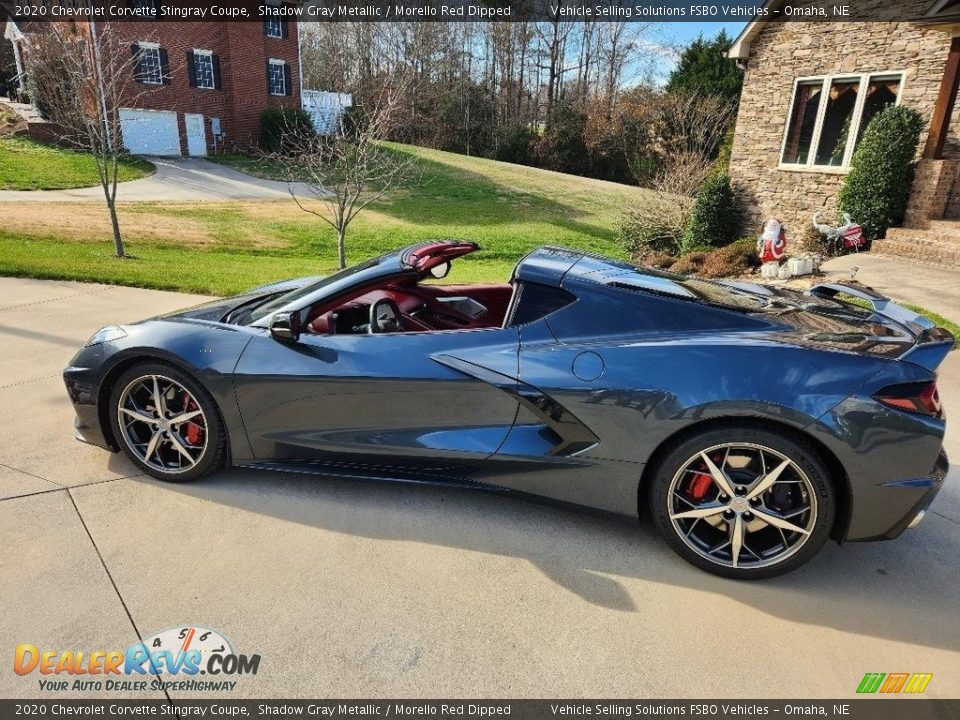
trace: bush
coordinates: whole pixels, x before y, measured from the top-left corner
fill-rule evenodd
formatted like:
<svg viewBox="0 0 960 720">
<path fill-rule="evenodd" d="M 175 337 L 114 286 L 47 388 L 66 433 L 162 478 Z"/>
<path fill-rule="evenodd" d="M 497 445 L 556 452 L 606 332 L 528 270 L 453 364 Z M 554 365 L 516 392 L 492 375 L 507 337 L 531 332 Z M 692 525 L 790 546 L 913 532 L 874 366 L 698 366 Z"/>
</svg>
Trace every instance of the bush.
<svg viewBox="0 0 960 720">
<path fill-rule="evenodd" d="M 557 101 L 551 110 L 546 122 L 543 134 L 535 145 L 541 167 L 560 172 L 584 175 L 588 168 L 588 151 L 585 141 L 586 114 L 571 103 L 564 101 Z"/>
<path fill-rule="evenodd" d="M 682 257 L 673 265 L 668 269 L 672 272 L 680 274 L 699 274 L 708 256 L 707 252 L 694 252 L 688 253 Z"/>
<path fill-rule="evenodd" d="M 668 269 L 675 264 L 679 259 L 675 256 L 667 253 L 659 252 L 653 252 L 641 256 L 636 259 L 639 264 L 656 269 Z"/>
<path fill-rule="evenodd" d="M 709 254 L 703 263 L 700 272 L 703 277 L 710 278 L 734 277 L 746 274 L 752 269 L 761 266 L 756 247 L 756 241 L 751 238 L 746 238 L 716 250 Z"/>
<path fill-rule="evenodd" d="M 532 146 L 538 136 L 528 125 L 519 124 L 510 129 L 507 129 L 499 141 L 494 156 L 496 160 L 531 166 L 535 164 L 532 152 Z"/>
<path fill-rule="evenodd" d="M 308 113 L 298 108 L 271 106 L 264 109 L 260 115 L 260 150 L 271 153 L 286 153 L 294 150 L 305 142 L 315 137 L 316 133 L 311 119 Z"/>
<path fill-rule="evenodd" d="M 866 236 L 871 240 L 882 237 L 890 226 L 899 224 L 904 216 L 914 172 L 914 160 L 924 124 L 922 116 L 912 108 L 892 105 L 885 108 L 871 120 L 853 156 L 851 167 L 839 196 L 839 210 L 850 214 L 854 221 L 863 226 Z"/>
<path fill-rule="evenodd" d="M 734 218 L 733 196 L 728 175 L 720 174 L 707 178 L 697 192 L 690 218 L 683 237 L 683 245 L 685 249 L 691 249 L 696 246 L 707 246 L 715 248 L 726 246 L 733 240 L 735 223 Z"/>
<path fill-rule="evenodd" d="M 626 211 L 620 222 L 619 229 L 621 242 L 631 258 L 639 259 L 652 253 L 678 254 L 681 246 L 684 230 L 690 218 L 691 199 L 685 197 L 656 195 L 650 197 L 636 207 Z"/>
</svg>

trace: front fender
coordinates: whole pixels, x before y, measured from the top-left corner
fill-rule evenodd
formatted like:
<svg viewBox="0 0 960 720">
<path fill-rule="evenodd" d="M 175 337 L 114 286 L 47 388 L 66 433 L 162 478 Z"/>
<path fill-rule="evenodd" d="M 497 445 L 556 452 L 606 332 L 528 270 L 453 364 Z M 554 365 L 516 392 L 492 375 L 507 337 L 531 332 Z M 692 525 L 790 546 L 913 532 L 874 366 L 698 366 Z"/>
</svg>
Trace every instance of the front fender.
<svg viewBox="0 0 960 720">
<path fill-rule="evenodd" d="M 245 328 L 197 320 L 170 320 L 156 319 L 122 327 L 127 336 L 99 344 L 82 348 L 64 371 L 64 379 L 79 416 L 92 417 L 92 412 L 83 406 L 93 406 L 105 446 L 113 450 L 119 449 L 109 424 L 108 400 L 114 382 L 126 369 L 139 362 L 156 361 L 167 363 L 191 375 L 211 394 L 219 410 L 227 431 L 232 453 L 235 458 L 245 459 L 251 455 L 233 390 L 233 373 L 240 356 L 254 333 Z"/>
</svg>

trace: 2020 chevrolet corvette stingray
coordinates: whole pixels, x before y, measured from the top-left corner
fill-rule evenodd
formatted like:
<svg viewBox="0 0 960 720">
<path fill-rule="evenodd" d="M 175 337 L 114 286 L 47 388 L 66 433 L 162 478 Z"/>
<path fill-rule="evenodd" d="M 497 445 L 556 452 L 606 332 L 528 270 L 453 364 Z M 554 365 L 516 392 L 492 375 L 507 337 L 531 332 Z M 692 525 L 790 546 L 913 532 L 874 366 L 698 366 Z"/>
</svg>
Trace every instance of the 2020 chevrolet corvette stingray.
<svg viewBox="0 0 960 720">
<path fill-rule="evenodd" d="M 171 481 L 191 480 L 227 464 L 372 479 L 440 483 L 518 493 L 635 517 L 646 508 L 668 542 L 684 558 L 705 570 L 735 578 L 767 577 L 789 571 L 810 559 L 828 538 L 853 541 L 892 538 L 920 520 L 942 484 L 948 465 L 942 447 L 945 425 L 934 372 L 954 342 L 950 333 L 861 286 L 821 285 L 805 292 L 671 275 L 572 250 L 542 247 L 523 258 L 504 284 L 448 285 L 432 282 L 448 274 L 453 260 L 478 249 L 472 242 L 430 242 L 389 253 L 328 277 L 287 281 L 142 322 L 103 328 L 78 353 L 64 373 L 80 439 L 126 454 L 147 473 Z M 869 309 L 839 300 L 840 293 L 859 297 Z"/>
</svg>

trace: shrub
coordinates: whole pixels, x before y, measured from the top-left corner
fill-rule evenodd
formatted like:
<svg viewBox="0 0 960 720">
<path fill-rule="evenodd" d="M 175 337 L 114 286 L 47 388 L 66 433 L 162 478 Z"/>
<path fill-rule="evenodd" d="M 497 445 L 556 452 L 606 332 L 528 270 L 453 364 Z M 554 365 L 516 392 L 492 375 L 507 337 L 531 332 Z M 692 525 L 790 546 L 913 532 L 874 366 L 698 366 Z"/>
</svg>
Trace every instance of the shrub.
<svg viewBox="0 0 960 720">
<path fill-rule="evenodd" d="M 270 153 L 286 153 L 295 149 L 299 145 L 315 137 L 316 133 L 311 119 L 308 113 L 298 108 L 271 106 L 264 109 L 260 115 L 260 148 L 264 151 Z"/>
<path fill-rule="evenodd" d="M 924 124 L 922 116 L 914 109 L 904 106 L 888 106 L 871 120 L 853 156 L 851 167 L 839 196 L 839 211 L 847 213 L 864 228 L 866 236 L 871 240 L 882 237 L 890 226 L 901 222 L 905 212 L 914 170 L 914 160 Z"/>
<path fill-rule="evenodd" d="M 752 269 L 760 266 L 760 262 L 756 247 L 756 241 L 751 238 L 746 238 L 714 251 L 707 256 L 699 272 L 703 277 L 712 278 L 733 277 L 746 274 Z"/>
<path fill-rule="evenodd" d="M 537 141 L 536 150 L 541 167 L 561 172 L 576 174 L 585 174 L 588 166 L 588 152 L 585 142 L 585 128 L 587 120 L 587 115 L 571 103 L 564 101 L 556 101 L 548 116 L 543 134 Z"/>
<path fill-rule="evenodd" d="M 527 124 L 517 124 L 511 129 L 507 129 L 500 139 L 493 157 L 498 160 L 525 165 L 534 165 L 534 160 L 532 152 L 532 147 L 538 136 Z"/>
<path fill-rule="evenodd" d="M 690 249 L 696 246 L 722 247 L 730 243 L 734 236 L 734 208 L 733 196 L 728 175 L 720 174 L 707 178 L 697 192 L 690 218 L 683 237 L 683 248 Z"/>
<path fill-rule="evenodd" d="M 638 206 L 627 211 L 621 219 L 619 227 L 621 242 L 631 258 L 640 258 L 651 253 L 679 254 L 684 230 L 689 220 L 692 201 L 688 197 L 655 195 L 648 198 Z"/>
<path fill-rule="evenodd" d="M 668 269 L 678 261 L 677 257 L 668 253 L 660 252 L 653 252 L 641 256 L 636 259 L 639 264 L 657 269 Z"/>
<path fill-rule="evenodd" d="M 707 252 L 694 252 L 688 253 L 682 257 L 673 265 L 668 269 L 672 272 L 680 274 L 699 274 L 708 256 Z"/>
</svg>

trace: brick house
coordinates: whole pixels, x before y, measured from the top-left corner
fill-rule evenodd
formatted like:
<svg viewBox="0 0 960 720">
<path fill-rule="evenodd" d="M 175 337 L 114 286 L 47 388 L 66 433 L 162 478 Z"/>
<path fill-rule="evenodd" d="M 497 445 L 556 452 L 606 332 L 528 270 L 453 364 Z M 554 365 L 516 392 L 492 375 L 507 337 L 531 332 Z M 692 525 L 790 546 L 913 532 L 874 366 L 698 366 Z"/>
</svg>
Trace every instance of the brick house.
<svg viewBox="0 0 960 720">
<path fill-rule="evenodd" d="M 121 109 L 120 116 L 125 146 L 134 154 L 202 156 L 227 151 L 243 151 L 256 143 L 259 136 L 259 115 L 269 105 L 301 107 L 301 78 L 297 22 L 280 18 L 254 22 L 177 22 L 129 21 L 111 23 L 111 29 L 132 52 L 131 83 L 137 84 L 135 107 Z M 43 28 L 20 29 L 8 18 L 5 36 L 14 43 L 17 60 L 29 75 L 30 34 Z M 85 33 L 102 32 L 106 22 L 82 21 L 75 26 Z M 146 5 L 156 7 L 158 3 L 146 0 Z"/>
<path fill-rule="evenodd" d="M 955 103 L 960 75 L 960 0 L 902 0 L 895 4 L 884 0 L 868 0 L 858 5 L 869 17 L 885 17 L 890 19 L 840 23 L 751 21 L 731 47 L 727 55 L 744 64 L 746 72 L 730 162 L 731 182 L 742 198 L 741 234 L 757 234 L 766 217 L 782 218 L 792 236 L 801 236 L 816 210 L 822 210 L 824 221 L 833 222 L 837 199 L 857 143 L 872 116 L 890 103 L 902 103 L 918 110 L 928 122 L 921 138 L 921 153 L 903 228 L 895 228 L 873 246 L 876 251 L 960 264 L 960 117 Z M 769 10 L 813 4 L 809 1 L 767 0 Z"/>
</svg>

